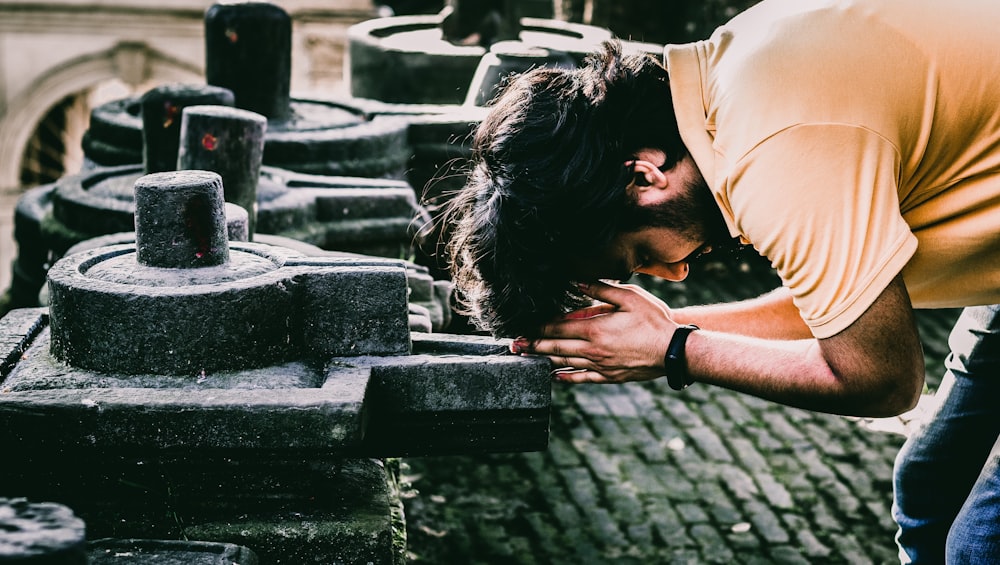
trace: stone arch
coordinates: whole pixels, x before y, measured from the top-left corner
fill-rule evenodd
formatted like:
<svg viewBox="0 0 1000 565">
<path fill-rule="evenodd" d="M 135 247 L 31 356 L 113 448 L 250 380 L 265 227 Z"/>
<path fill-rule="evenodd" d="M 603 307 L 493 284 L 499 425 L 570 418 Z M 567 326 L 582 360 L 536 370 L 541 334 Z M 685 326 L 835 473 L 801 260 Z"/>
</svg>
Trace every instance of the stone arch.
<svg viewBox="0 0 1000 565">
<path fill-rule="evenodd" d="M 122 42 L 109 49 L 80 57 L 58 66 L 41 76 L 12 100 L 0 123 L 0 187 L 17 187 L 20 183 L 19 173 L 24 150 L 36 127 L 50 109 L 66 97 L 111 79 L 118 79 L 130 85 L 138 85 L 148 82 L 190 82 L 203 79 L 203 70 L 195 65 L 169 57 L 140 42 Z"/>
</svg>

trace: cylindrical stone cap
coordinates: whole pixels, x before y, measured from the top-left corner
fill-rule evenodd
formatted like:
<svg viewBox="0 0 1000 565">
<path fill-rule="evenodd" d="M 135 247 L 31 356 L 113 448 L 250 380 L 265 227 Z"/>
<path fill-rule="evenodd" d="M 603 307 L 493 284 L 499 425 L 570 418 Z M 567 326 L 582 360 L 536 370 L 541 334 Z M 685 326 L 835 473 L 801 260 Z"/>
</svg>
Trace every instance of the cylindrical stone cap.
<svg viewBox="0 0 1000 565">
<path fill-rule="evenodd" d="M 87 563 L 85 540 L 85 524 L 68 507 L 54 503 L 33 503 L 23 498 L 0 498 L 0 562 L 13 565 L 20 564 L 83 565 Z"/>
<path fill-rule="evenodd" d="M 235 99 L 232 91 L 222 87 L 207 85 L 165 84 L 154 88 L 144 94 L 140 100 L 142 120 L 144 171 L 150 173 L 176 170 L 183 109 L 193 105 L 207 105 L 234 106 Z"/>
<path fill-rule="evenodd" d="M 273 3 L 256 1 L 218 2 L 208 9 L 205 17 L 206 79 L 209 84 L 231 89 L 235 95 L 237 107 L 260 113 L 270 119 L 286 119 L 290 111 L 291 50 L 292 29 L 291 18 L 284 9 Z"/>
<path fill-rule="evenodd" d="M 489 52 L 482 57 L 470 85 L 465 104 L 476 106 L 486 106 L 502 90 L 502 86 L 510 76 L 521 73 L 533 68 L 550 67 L 573 68 L 575 64 L 571 56 L 563 52 L 530 45 L 517 41 L 502 41 L 492 45 Z"/>
<path fill-rule="evenodd" d="M 267 119 L 261 114 L 247 110 L 219 105 L 193 105 L 184 108 L 182 115 L 181 139 L 191 138 L 188 145 L 181 143 L 178 164 L 182 162 L 191 149 L 198 147 L 215 154 L 227 144 L 231 146 L 228 151 L 233 152 L 244 147 L 247 152 L 259 146 L 263 151 L 264 137 L 267 126 Z M 229 134 L 224 139 L 222 134 Z"/>
<path fill-rule="evenodd" d="M 227 232 L 229 241 L 234 241 L 245 242 L 249 241 L 249 218 L 247 210 L 240 206 L 226 201 L 225 206 L 225 214 L 227 226 Z"/>
<path fill-rule="evenodd" d="M 151 267 L 174 268 L 191 268 L 221 265 L 229 261 L 227 229 L 224 207 L 222 178 L 217 173 L 198 170 L 155 173 L 141 177 L 135 183 L 135 211 L 137 259 L 140 264 Z"/>
<path fill-rule="evenodd" d="M 258 113 L 231 107 L 207 105 L 185 107 L 183 112 L 178 163 L 178 170 L 191 169 L 209 170 L 220 174 L 223 180 L 225 200 L 243 207 L 249 214 L 248 230 L 252 235 L 255 225 L 257 190 L 264 149 L 267 119 Z"/>
</svg>

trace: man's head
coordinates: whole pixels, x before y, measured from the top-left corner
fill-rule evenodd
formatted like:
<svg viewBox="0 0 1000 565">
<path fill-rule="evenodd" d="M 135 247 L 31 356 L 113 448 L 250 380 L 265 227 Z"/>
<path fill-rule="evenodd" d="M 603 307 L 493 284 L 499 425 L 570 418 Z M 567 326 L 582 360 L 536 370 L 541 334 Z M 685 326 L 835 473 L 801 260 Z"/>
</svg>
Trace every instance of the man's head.
<svg viewBox="0 0 1000 565">
<path fill-rule="evenodd" d="M 517 76 L 505 87 L 475 135 L 472 168 L 467 186 L 452 199 L 446 214 L 449 259 L 454 280 L 467 311 L 480 326 L 498 335 L 532 335 L 538 327 L 564 311 L 586 302 L 573 283 L 586 277 L 611 278 L 613 273 L 588 273 L 580 267 L 609 250 L 623 233 L 635 232 L 664 215 L 671 217 L 670 209 L 651 215 L 652 207 L 641 205 L 635 188 L 646 177 L 639 151 L 653 149 L 663 161 L 652 164 L 660 171 L 671 171 L 686 155 L 674 117 L 667 71 L 648 55 L 623 55 L 620 44 L 608 43 L 577 70 L 539 68 Z"/>
</svg>

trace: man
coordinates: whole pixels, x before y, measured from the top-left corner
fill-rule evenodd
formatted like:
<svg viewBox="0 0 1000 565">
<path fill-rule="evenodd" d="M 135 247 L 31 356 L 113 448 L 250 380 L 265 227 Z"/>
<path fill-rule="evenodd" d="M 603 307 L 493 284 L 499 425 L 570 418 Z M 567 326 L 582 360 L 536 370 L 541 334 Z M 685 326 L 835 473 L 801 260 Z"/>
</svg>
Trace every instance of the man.
<svg viewBox="0 0 1000 565">
<path fill-rule="evenodd" d="M 517 352 L 549 356 L 561 381 L 607 383 L 666 377 L 674 389 L 697 383 L 722 386 L 797 407 L 852 415 L 890 416 L 912 408 L 922 392 L 924 365 L 912 307 L 968 307 L 953 331 L 939 408 L 925 427 L 909 438 L 896 462 L 894 512 L 902 561 L 918 563 L 1000 562 L 1000 343 L 996 304 L 1000 303 L 1000 38 L 1000 3 L 989 0 L 764 0 L 699 43 L 666 47 L 665 69 L 647 57 L 625 55 L 612 43 L 575 71 L 539 69 L 513 79 L 477 132 L 470 181 L 452 202 L 448 217 L 453 275 L 471 316 L 496 335 L 522 335 L 511 346 Z M 673 310 L 638 287 L 616 283 L 637 272 L 680 281 L 699 254 L 736 244 L 751 245 L 771 261 L 785 286 L 748 302 Z"/>
</svg>

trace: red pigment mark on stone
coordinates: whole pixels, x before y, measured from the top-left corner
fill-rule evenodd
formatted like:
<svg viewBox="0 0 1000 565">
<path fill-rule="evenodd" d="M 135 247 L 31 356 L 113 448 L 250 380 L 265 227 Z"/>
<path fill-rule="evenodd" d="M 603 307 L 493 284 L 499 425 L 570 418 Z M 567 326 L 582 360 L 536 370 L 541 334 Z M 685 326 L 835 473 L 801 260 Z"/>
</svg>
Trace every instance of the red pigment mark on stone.
<svg viewBox="0 0 1000 565">
<path fill-rule="evenodd" d="M 207 195 L 197 195 L 187 201 L 182 212 L 186 228 L 194 242 L 196 247 L 194 255 L 196 259 L 201 259 L 208 255 L 211 249 L 211 223 L 212 217 L 211 204 Z"/>
<path fill-rule="evenodd" d="M 232 28 L 228 28 L 225 32 L 226 38 L 232 43 L 236 43 L 238 40 L 238 35 L 236 31 Z"/>
<path fill-rule="evenodd" d="M 202 145 L 206 150 L 210 151 L 214 151 L 217 147 L 217 137 L 210 133 L 206 133 L 203 137 L 201 141 Z"/>
<path fill-rule="evenodd" d="M 172 125 L 176 117 L 178 112 L 178 107 L 169 102 L 164 102 L 164 118 L 163 127 L 168 128 Z"/>
</svg>

